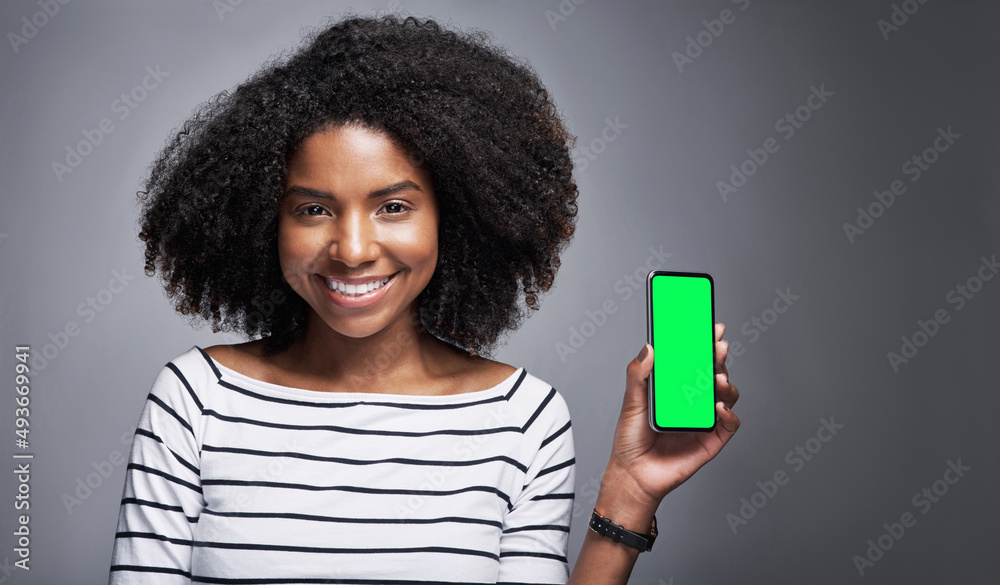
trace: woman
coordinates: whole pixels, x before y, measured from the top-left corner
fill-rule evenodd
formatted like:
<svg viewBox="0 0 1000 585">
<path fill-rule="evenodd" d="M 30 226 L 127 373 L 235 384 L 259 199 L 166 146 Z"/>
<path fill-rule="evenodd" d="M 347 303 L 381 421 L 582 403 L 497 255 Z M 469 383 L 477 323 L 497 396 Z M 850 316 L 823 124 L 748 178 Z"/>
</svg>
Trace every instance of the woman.
<svg viewBox="0 0 1000 585">
<path fill-rule="evenodd" d="M 163 150 L 147 180 L 140 238 L 146 243 L 146 274 L 159 272 L 179 311 L 258 340 L 189 350 L 160 371 L 143 411 L 130 456 L 111 569 L 111 583 L 525 582 L 564 583 L 569 575 L 566 553 L 574 493 L 575 458 L 569 412 L 561 394 L 528 372 L 484 357 L 553 284 L 561 253 L 574 231 L 577 192 L 568 151 L 572 141 L 538 76 L 482 37 L 444 30 L 432 21 L 352 18 L 327 27 L 291 58 L 268 65 L 236 90 L 204 105 Z M 625 400 L 595 511 L 624 529 L 649 535 L 660 499 L 718 453 L 740 425 L 730 408 L 739 395 L 727 379 L 722 325 L 716 325 L 718 425 L 712 434 L 660 435 L 649 429 L 645 389 L 653 358 L 648 344 L 628 366 Z M 625 583 L 640 550 L 589 531 L 569 582 Z"/>
</svg>

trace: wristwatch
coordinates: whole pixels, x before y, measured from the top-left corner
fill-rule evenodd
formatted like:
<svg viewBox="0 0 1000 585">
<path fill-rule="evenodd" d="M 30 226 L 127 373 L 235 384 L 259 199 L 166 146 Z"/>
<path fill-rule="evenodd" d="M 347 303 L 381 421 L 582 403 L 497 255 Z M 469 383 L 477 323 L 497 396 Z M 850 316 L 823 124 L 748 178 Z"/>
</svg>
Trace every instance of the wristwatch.
<svg viewBox="0 0 1000 585">
<path fill-rule="evenodd" d="M 611 538 L 616 542 L 620 542 L 630 547 L 637 549 L 641 552 L 650 551 L 657 534 L 655 514 L 654 514 L 650 534 L 642 534 L 628 530 L 619 525 L 614 524 L 607 518 L 600 515 L 595 508 L 590 519 L 589 524 L 590 529 L 603 536 Z"/>
</svg>

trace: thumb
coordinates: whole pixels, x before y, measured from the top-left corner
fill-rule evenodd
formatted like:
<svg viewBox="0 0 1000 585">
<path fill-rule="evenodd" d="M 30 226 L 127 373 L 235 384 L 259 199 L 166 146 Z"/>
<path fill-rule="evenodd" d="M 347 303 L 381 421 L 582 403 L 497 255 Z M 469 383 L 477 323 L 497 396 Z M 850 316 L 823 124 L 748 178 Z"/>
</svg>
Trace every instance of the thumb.
<svg viewBox="0 0 1000 585">
<path fill-rule="evenodd" d="M 652 346 L 646 343 L 636 358 L 628 364 L 626 374 L 626 389 L 623 401 L 623 411 L 633 411 L 648 408 L 648 379 L 654 363 L 653 350 Z"/>
</svg>

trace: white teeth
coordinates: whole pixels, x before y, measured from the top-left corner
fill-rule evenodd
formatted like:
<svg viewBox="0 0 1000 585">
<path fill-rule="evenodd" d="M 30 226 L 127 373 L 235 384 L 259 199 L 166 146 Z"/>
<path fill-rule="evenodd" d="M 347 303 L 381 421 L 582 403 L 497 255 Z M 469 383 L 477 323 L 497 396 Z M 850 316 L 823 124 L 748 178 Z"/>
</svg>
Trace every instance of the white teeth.
<svg viewBox="0 0 1000 585">
<path fill-rule="evenodd" d="M 391 277 L 387 277 L 379 281 L 374 281 L 369 283 L 356 285 L 348 284 L 327 278 L 326 281 L 327 285 L 330 289 L 346 296 L 357 296 L 366 294 L 380 288 L 388 282 Z"/>
</svg>

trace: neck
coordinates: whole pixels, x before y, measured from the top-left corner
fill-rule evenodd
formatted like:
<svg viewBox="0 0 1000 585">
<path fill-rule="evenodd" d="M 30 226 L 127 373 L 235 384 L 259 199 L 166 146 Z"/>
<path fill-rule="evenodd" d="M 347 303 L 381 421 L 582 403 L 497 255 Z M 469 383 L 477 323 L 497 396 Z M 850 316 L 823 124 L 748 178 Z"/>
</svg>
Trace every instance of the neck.
<svg viewBox="0 0 1000 585">
<path fill-rule="evenodd" d="M 348 391 L 380 392 L 397 390 L 401 383 L 440 376 L 445 370 L 445 359 L 462 352 L 436 338 L 421 327 L 415 303 L 406 318 L 401 318 L 373 335 L 362 338 L 352 338 L 332 330 L 312 311 L 305 332 L 283 355 L 287 365 L 304 375 L 331 382 Z"/>
</svg>

